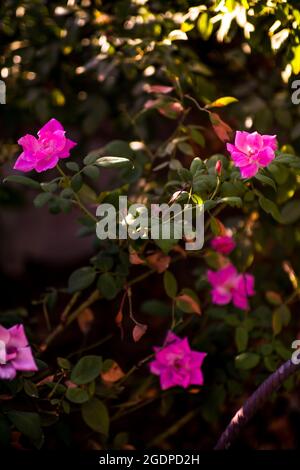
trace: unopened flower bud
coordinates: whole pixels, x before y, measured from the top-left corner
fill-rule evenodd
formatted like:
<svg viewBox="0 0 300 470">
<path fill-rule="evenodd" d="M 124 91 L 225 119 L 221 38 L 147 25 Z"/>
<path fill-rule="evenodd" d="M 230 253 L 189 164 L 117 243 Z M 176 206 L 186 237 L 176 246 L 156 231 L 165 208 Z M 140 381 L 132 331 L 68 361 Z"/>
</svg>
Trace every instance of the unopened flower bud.
<svg viewBox="0 0 300 470">
<path fill-rule="evenodd" d="M 216 162 L 215 169 L 215 170 L 218 176 L 219 175 L 220 177 L 222 170 L 222 164 L 221 160 L 219 160 Z"/>
</svg>

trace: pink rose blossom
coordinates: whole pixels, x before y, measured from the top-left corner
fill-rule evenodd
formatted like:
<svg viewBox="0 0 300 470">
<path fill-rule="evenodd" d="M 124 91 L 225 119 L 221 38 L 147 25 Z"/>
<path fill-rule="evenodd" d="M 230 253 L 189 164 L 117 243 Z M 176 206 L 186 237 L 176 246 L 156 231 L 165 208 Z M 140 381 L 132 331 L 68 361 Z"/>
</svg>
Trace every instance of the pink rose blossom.
<svg viewBox="0 0 300 470">
<path fill-rule="evenodd" d="M 60 122 L 55 119 L 51 119 L 42 127 L 38 133 L 38 140 L 34 135 L 27 134 L 18 140 L 19 145 L 23 146 L 23 151 L 17 160 L 14 166 L 14 169 L 24 172 L 30 171 L 34 169 L 38 172 L 42 172 L 56 166 L 60 158 L 65 158 L 69 157 L 71 149 L 77 144 L 71 140 L 65 137 L 65 132 L 63 127 Z"/>
<path fill-rule="evenodd" d="M 249 308 L 248 297 L 255 295 L 254 286 L 254 277 L 249 274 L 240 274 L 232 264 L 228 264 L 228 265 L 215 272 L 208 269 L 207 276 L 208 280 L 212 287 L 211 296 L 212 294 L 212 303 L 219 305 L 226 305 L 232 301 L 235 306 L 246 311 Z"/>
<path fill-rule="evenodd" d="M 232 237 L 227 235 L 223 235 L 225 236 L 218 236 L 212 239 L 211 243 L 211 247 L 216 251 L 219 253 L 226 255 L 230 253 L 236 246 L 236 244 Z"/>
<path fill-rule="evenodd" d="M 227 149 L 230 154 L 235 166 L 240 168 L 242 178 L 250 178 L 256 175 L 260 168 L 268 166 L 275 157 L 275 151 L 277 148 L 276 135 L 261 135 L 256 132 L 250 133 L 243 131 L 237 131 L 235 135 L 235 141 L 234 145 L 227 143 Z"/>
<path fill-rule="evenodd" d="M 187 338 L 182 339 L 178 337 L 173 333 L 169 331 L 166 338 L 163 348 L 155 347 L 155 358 L 150 364 L 150 369 L 153 374 L 160 376 L 160 383 L 163 390 L 176 386 L 180 386 L 186 388 L 190 385 L 202 385 L 204 381 L 201 366 L 206 354 L 207 353 L 192 351 L 190 348 Z"/>
<path fill-rule="evenodd" d="M 15 378 L 17 371 L 37 371 L 38 369 L 32 354 L 30 346 L 28 346 L 28 341 L 22 324 L 18 324 L 8 329 L 7 329 L 0 325 L 0 379 L 4 379 L 11 380 Z"/>
</svg>

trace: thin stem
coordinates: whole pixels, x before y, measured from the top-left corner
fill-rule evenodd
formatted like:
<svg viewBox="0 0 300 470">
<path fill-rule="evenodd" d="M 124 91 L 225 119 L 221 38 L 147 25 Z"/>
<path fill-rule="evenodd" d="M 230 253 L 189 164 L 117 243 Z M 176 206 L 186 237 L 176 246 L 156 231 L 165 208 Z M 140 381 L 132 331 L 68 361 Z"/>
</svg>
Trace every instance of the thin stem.
<svg viewBox="0 0 300 470">
<path fill-rule="evenodd" d="M 64 323 L 65 323 L 66 320 L 69 313 L 73 307 L 81 293 L 82 292 L 77 292 L 75 293 L 74 293 L 61 315 L 61 322 Z"/>
<path fill-rule="evenodd" d="M 152 398 L 151 398 L 146 401 L 143 400 L 131 408 L 130 409 L 122 410 L 118 412 L 111 418 L 111 422 L 121 418 L 129 414 L 134 412 L 143 407 L 146 406 L 151 403 L 159 397 L 157 396 Z"/>
<path fill-rule="evenodd" d="M 48 311 L 46 303 L 46 299 L 45 299 L 42 304 L 43 312 L 46 324 L 48 331 L 51 331 L 51 325 Z"/>
<path fill-rule="evenodd" d="M 171 330 L 173 330 L 174 329 L 176 325 L 175 310 L 175 301 L 176 300 L 172 299 L 172 315 Z"/>
<path fill-rule="evenodd" d="M 222 204 L 214 210 L 212 215 L 206 222 L 204 228 L 205 232 L 207 230 L 210 224 L 211 217 L 214 217 L 220 213 L 226 206 L 225 204 Z"/>
<path fill-rule="evenodd" d="M 184 94 L 185 98 L 186 98 L 193 102 L 195 105 L 199 110 L 207 113 L 210 114 L 210 111 L 208 109 L 201 107 L 199 103 L 192 97 L 191 96 L 186 94 L 185 96 Z"/>
<path fill-rule="evenodd" d="M 189 412 L 173 424 L 167 429 L 152 440 L 147 446 L 148 448 L 151 447 L 156 446 L 167 438 L 175 434 L 192 419 L 194 418 L 196 414 L 200 411 L 199 409 L 195 410 L 193 408 L 193 410 Z"/>
<path fill-rule="evenodd" d="M 219 190 L 221 182 L 221 180 L 217 175 L 217 183 L 214 191 L 210 198 L 210 200 L 213 200 L 214 198 L 217 194 Z"/>
<path fill-rule="evenodd" d="M 74 192 L 74 195 L 76 202 L 78 206 L 93 222 L 97 223 L 98 221 L 98 219 L 84 206 L 79 197 L 77 193 Z"/>
<path fill-rule="evenodd" d="M 70 325 L 73 321 L 77 319 L 81 312 L 87 308 L 100 298 L 100 294 L 99 290 L 94 290 L 85 302 L 82 303 L 73 313 L 69 315 L 65 322 L 60 322 L 50 335 L 46 338 L 44 342 L 40 348 L 43 353 L 58 335 L 63 332 L 64 328 Z"/>
<path fill-rule="evenodd" d="M 113 337 L 113 334 L 109 334 L 100 340 L 86 347 L 79 349 L 79 350 L 72 353 L 68 354 L 67 358 L 70 358 L 76 355 L 80 355 L 85 352 L 97 347 L 103 344 L 109 340 Z"/>
<path fill-rule="evenodd" d="M 73 191 L 73 195 L 75 199 L 76 200 L 72 202 L 75 202 L 85 215 L 95 222 L 96 223 L 98 222 L 97 218 L 87 209 L 81 201 L 78 195 L 75 191 Z M 69 177 L 68 177 L 58 163 L 56 166 L 59 172 L 65 180 L 69 181 Z"/>
<path fill-rule="evenodd" d="M 154 357 L 154 353 L 152 353 L 146 357 L 138 362 L 138 364 L 134 365 L 125 375 L 119 382 L 119 384 L 123 384 L 130 376 L 144 364 Z"/>
</svg>

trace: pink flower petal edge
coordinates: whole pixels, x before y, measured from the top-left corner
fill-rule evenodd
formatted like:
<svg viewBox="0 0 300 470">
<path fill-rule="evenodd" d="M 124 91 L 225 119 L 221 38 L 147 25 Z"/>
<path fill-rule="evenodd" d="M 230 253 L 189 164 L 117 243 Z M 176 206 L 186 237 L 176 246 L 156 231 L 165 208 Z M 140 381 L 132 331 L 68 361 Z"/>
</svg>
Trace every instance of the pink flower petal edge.
<svg viewBox="0 0 300 470">
<path fill-rule="evenodd" d="M 23 147 L 23 151 L 15 162 L 14 169 L 24 172 L 28 172 L 34 170 L 38 172 L 42 172 L 55 167 L 60 158 L 66 158 L 70 156 L 70 150 L 77 145 L 75 142 L 65 137 L 65 131 L 61 123 L 57 120 L 53 118 L 44 125 L 38 132 L 38 138 L 32 135 L 27 134 L 18 140 L 19 145 Z"/>
</svg>

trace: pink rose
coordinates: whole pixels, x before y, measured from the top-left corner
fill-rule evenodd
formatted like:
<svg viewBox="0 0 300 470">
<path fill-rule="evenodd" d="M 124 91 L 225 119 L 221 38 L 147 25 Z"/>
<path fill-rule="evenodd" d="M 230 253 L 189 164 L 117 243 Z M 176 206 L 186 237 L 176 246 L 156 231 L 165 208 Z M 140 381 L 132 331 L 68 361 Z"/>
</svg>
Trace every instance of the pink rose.
<svg viewBox="0 0 300 470">
<path fill-rule="evenodd" d="M 232 264 L 229 264 L 217 271 L 208 270 L 207 275 L 208 280 L 212 287 L 211 296 L 212 294 L 212 303 L 219 305 L 226 305 L 232 301 L 235 306 L 246 311 L 249 308 L 248 297 L 255 295 L 254 286 L 254 277 L 249 274 L 240 274 Z"/>
<path fill-rule="evenodd" d="M 227 148 L 236 167 L 240 168 L 242 178 L 250 178 L 256 175 L 260 168 L 265 167 L 270 164 L 275 157 L 275 151 L 277 148 L 276 135 L 261 135 L 256 132 L 250 133 L 243 131 L 237 131 L 235 137 L 235 141 L 234 145 L 227 143 Z"/>
<path fill-rule="evenodd" d="M 8 329 L 7 329 L 0 325 L 0 379 L 4 379 L 11 380 L 15 378 L 17 371 L 37 371 L 38 368 L 33 357 L 31 349 L 28 345 L 28 341 L 22 324 L 18 324 Z"/>
<path fill-rule="evenodd" d="M 173 333 L 169 330 L 163 348 L 155 347 L 155 358 L 150 364 L 150 369 L 153 374 L 160 376 L 160 383 L 163 390 L 176 386 L 180 386 L 186 388 L 190 385 L 202 385 L 204 381 L 201 366 L 206 354 L 203 352 L 191 351 L 187 338 L 182 339 L 178 337 Z"/>
</svg>

